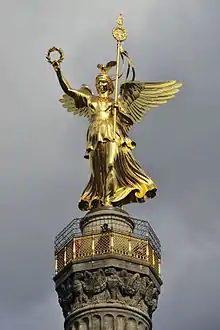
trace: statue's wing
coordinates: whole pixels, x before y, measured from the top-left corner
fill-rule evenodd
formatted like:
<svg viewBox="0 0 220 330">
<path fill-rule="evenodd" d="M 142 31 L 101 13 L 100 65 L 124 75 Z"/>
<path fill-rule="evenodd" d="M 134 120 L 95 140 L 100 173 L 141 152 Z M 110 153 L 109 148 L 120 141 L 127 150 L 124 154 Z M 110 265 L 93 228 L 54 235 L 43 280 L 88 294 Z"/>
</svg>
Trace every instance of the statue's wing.
<svg viewBox="0 0 220 330">
<path fill-rule="evenodd" d="M 64 94 L 60 100 L 58 100 L 62 103 L 63 107 L 67 109 L 67 111 L 75 115 L 86 116 L 84 117 L 90 118 L 92 114 L 92 110 L 89 106 L 89 102 L 91 98 L 94 94 L 93 93 L 88 86 L 84 85 L 82 85 L 82 87 L 78 90 L 70 90 L 69 94 Z"/>
<path fill-rule="evenodd" d="M 170 99 L 174 98 L 175 94 L 179 91 L 179 89 L 183 84 L 175 81 L 174 79 L 170 81 L 160 82 L 148 82 L 128 81 L 121 84 L 120 89 L 119 101 L 120 107 L 120 112 L 129 119 L 131 120 L 132 124 L 136 123 L 141 121 L 145 113 L 149 112 L 153 108 L 157 107 L 161 104 L 165 104 Z"/>
</svg>

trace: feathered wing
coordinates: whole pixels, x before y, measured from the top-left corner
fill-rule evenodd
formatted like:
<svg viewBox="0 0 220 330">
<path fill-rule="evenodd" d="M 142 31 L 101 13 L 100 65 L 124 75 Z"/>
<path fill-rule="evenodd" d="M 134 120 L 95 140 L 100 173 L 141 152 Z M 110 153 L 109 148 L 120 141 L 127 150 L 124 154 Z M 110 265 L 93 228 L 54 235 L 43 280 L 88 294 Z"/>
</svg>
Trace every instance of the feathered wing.
<svg viewBox="0 0 220 330">
<path fill-rule="evenodd" d="M 120 87 L 119 104 L 120 106 L 119 111 L 130 120 L 133 124 L 141 121 L 145 113 L 149 112 L 153 108 L 158 107 L 159 105 L 167 103 L 167 101 L 175 97 L 175 95 L 179 90 L 182 85 L 182 83 L 171 80 L 172 81 L 158 82 L 147 82 L 129 81 L 122 83 Z"/>
<path fill-rule="evenodd" d="M 78 90 L 70 90 L 69 95 L 65 94 L 64 93 L 62 97 L 59 101 L 62 103 L 63 107 L 67 109 L 67 111 L 75 115 L 86 116 L 84 117 L 90 118 L 92 114 L 92 110 L 89 106 L 89 101 L 94 94 L 87 85 L 82 85 L 82 87 Z"/>
</svg>

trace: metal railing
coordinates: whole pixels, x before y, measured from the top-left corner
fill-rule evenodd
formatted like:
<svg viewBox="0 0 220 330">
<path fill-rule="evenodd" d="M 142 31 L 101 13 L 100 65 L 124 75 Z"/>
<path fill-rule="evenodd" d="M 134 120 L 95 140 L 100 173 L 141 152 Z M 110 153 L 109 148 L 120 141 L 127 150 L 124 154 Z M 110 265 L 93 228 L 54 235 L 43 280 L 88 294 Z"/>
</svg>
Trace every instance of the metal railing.
<svg viewBox="0 0 220 330">
<path fill-rule="evenodd" d="M 107 233 L 103 233 L 86 236 L 73 236 L 71 240 L 66 241 L 66 244 L 59 249 L 55 251 L 55 273 L 57 274 L 69 264 L 73 262 L 86 260 L 93 260 L 102 256 L 108 255 L 109 256 L 122 256 L 129 259 L 138 260 L 151 266 L 157 273 L 160 277 L 160 252 L 154 248 L 151 242 L 152 240 L 149 235 L 144 239 L 131 236 L 120 233 L 112 232 Z"/>
<path fill-rule="evenodd" d="M 148 221 L 141 220 L 134 218 L 130 218 L 134 224 L 134 231 L 130 234 L 135 238 L 144 239 L 144 240 L 148 237 L 149 242 L 152 247 L 159 256 L 161 253 L 161 247 L 160 242 L 157 236 Z M 64 248 L 67 244 L 73 240 L 73 237 L 78 237 L 82 236 L 80 229 L 80 221 L 84 218 L 76 218 L 71 221 L 56 237 L 54 242 L 55 248 L 55 253 L 57 253 Z M 101 220 L 105 220 L 109 224 L 109 228 L 111 228 L 111 221 L 115 221 L 115 216 L 110 216 L 102 215 L 99 217 L 96 216 L 96 221 Z M 125 234 L 123 230 L 117 231 L 118 233 Z M 97 232 L 95 226 L 93 231 Z M 101 231 L 101 226 L 100 229 Z"/>
</svg>

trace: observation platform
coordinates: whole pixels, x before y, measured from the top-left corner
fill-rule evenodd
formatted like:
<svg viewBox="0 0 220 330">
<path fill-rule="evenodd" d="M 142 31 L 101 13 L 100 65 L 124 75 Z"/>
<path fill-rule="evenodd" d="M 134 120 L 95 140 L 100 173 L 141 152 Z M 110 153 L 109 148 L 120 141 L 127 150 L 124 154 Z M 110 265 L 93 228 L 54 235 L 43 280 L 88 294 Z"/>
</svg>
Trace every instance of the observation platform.
<svg viewBox="0 0 220 330">
<path fill-rule="evenodd" d="M 123 260 L 148 266 L 155 273 L 160 277 L 161 246 L 159 240 L 148 221 L 141 220 L 130 217 L 128 213 L 118 208 L 103 207 L 89 212 L 82 218 L 75 218 L 55 237 L 55 276 L 66 271 L 63 270 L 71 265 L 88 261 L 93 261 L 107 258 L 111 258 Z"/>
</svg>

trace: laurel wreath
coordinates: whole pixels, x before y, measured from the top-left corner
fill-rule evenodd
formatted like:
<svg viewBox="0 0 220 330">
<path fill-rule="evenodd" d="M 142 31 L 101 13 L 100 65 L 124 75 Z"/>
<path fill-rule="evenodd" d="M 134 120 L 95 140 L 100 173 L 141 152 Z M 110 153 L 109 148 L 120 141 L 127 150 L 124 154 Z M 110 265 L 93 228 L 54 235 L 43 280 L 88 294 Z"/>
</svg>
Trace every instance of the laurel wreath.
<svg viewBox="0 0 220 330">
<path fill-rule="evenodd" d="M 52 64 L 56 62 L 60 64 L 63 60 L 64 58 L 64 54 L 61 48 L 53 47 L 49 49 L 47 54 L 46 58 L 50 64 Z M 51 53 L 53 53 L 54 52 L 58 52 L 60 56 L 58 60 L 52 60 L 51 57 Z"/>
</svg>

